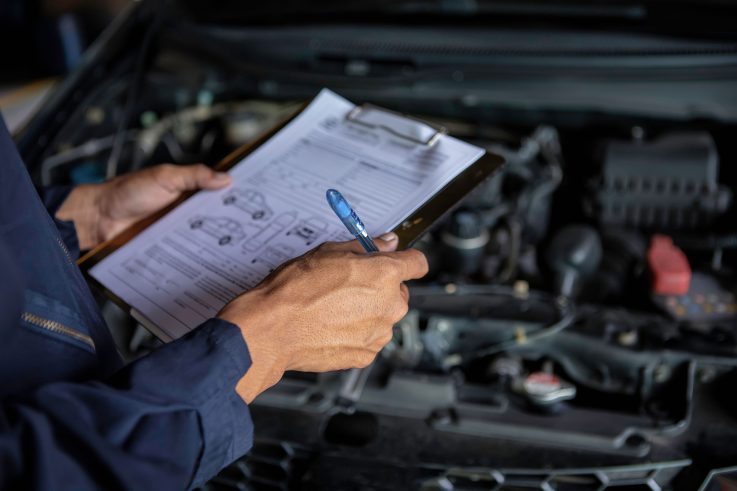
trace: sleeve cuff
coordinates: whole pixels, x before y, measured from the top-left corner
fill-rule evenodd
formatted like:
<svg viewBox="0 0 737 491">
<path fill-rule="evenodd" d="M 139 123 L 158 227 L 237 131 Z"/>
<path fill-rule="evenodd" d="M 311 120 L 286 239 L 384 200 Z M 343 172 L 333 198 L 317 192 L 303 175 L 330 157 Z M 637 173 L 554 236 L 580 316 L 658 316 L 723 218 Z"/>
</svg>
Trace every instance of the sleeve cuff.
<svg viewBox="0 0 737 491">
<path fill-rule="evenodd" d="M 56 213 L 74 188 L 73 186 L 51 186 L 37 189 L 40 197 L 49 214 L 52 218 L 60 234 L 62 240 L 72 256 L 75 258 L 79 257 L 80 251 L 78 239 L 75 226 L 73 222 L 60 220 L 54 217 Z"/>
<path fill-rule="evenodd" d="M 215 397 L 207 397 L 200 410 L 202 431 L 204 444 L 199 463 L 192 481 L 194 487 L 200 486 L 213 477 L 226 466 L 244 455 L 250 450 L 253 440 L 253 425 L 248 406 L 235 391 L 235 386 L 251 365 L 250 353 L 238 327 L 222 319 L 210 319 L 197 329 L 210 333 L 215 343 L 223 348 L 229 360 L 224 379 L 228 386 L 228 390 L 219 391 Z"/>
<path fill-rule="evenodd" d="M 245 454 L 252 445 L 253 427 L 248 406 L 236 392 L 236 385 L 251 365 L 251 358 L 245 341 L 238 327 L 220 319 L 210 319 L 183 337 L 164 346 L 153 353 L 137 361 L 113 377 L 115 386 L 123 384 L 135 388 L 139 397 L 155 399 L 161 404 L 170 407 L 182 405 L 195 411 L 201 445 L 198 456 L 191 465 L 190 487 L 200 486 L 215 475 L 224 467 Z"/>
</svg>

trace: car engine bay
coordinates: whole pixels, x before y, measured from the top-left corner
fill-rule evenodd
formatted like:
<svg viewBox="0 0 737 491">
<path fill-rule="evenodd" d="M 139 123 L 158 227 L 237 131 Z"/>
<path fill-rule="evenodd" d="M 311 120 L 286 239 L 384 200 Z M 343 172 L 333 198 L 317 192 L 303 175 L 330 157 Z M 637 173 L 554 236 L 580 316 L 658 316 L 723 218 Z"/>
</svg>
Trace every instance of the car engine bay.
<svg viewBox="0 0 737 491">
<path fill-rule="evenodd" d="M 352 87 L 349 96 L 358 102 L 364 99 L 444 125 L 451 134 L 505 157 L 507 166 L 468 197 L 415 246 L 428 256 L 429 277 L 410 285 L 411 311 L 395 328 L 395 337 L 369 368 L 328 374 L 290 373 L 251 405 L 257 435 L 251 453 L 222 472 L 206 489 L 389 489 L 468 490 L 699 489 L 712 471 L 737 472 L 737 398 L 737 300 L 735 204 L 737 146 L 733 137 L 737 120 L 658 118 L 619 113 L 498 109 L 448 110 L 449 104 L 399 104 L 383 79 Z M 72 80 L 65 93 L 67 109 L 52 123 L 42 118 L 27 130 L 24 155 L 37 182 L 44 185 L 93 182 L 162 162 L 214 164 L 241 145 L 251 143 L 299 109 L 322 82 L 293 80 L 300 93 L 261 75 L 183 49 L 182 40 L 169 31 L 158 41 L 154 60 L 145 58 L 154 30 L 144 30 L 138 50 L 91 68 L 86 81 Z M 156 347 L 157 341 L 110 302 L 103 309 L 122 349 L 132 359 Z M 361 78 L 360 57 L 339 67 Z M 340 60 L 325 58 L 319 68 L 328 70 Z"/>
</svg>

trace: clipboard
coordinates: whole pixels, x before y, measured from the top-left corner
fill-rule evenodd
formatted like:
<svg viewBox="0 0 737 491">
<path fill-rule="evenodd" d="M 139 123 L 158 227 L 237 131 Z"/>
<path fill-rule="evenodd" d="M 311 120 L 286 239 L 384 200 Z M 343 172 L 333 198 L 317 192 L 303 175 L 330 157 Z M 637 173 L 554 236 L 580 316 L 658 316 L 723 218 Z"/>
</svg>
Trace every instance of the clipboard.
<svg viewBox="0 0 737 491">
<path fill-rule="evenodd" d="M 399 237 L 398 250 L 410 247 L 435 225 L 454 210 L 464 198 L 498 172 L 504 164 L 503 157 L 487 151 L 482 157 L 458 175 L 393 230 Z M 445 128 L 428 122 L 369 104 L 363 104 L 346 113 L 345 120 L 366 130 L 388 133 L 394 138 L 416 145 L 433 146 L 448 132 Z M 168 206 L 131 226 L 116 236 L 84 254 L 77 262 L 86 280 L 163 341 L 172 340 L 165 333 L 89 274 L 89 270 L 112 253 L 127 243 L 148 227 L 199 191 L 192 191 L 185 194 Z M 276 134 L 304 110 L 309 103 L 305 103 L 296 111 L 255 140 L 234 151 L 212 168 L 220 171 L 227 171 Z"/>
</svg>

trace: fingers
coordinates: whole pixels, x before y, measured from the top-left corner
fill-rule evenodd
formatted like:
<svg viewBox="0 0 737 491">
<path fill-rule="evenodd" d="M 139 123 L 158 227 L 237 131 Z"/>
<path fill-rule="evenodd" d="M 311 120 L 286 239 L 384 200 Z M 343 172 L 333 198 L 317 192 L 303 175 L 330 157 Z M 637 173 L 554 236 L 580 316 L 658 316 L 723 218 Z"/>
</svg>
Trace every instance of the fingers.
<svg viewBox="0 0 737 491">
<path fill-rule="evenodd" d="M 177 192 L 201 189 L 219 189 L 231 184 L 231 177 L 225 173 L 217 172 L 203 164 L 197 164 L 195 165 L 180 166 L 172 165 L 161 165 L 156 168 L 157 176 L 160 184 L 171 191 Z"/>
<path fill-rule="evenodd" d="M 333 251 L 341 251 L 352 252 L 360 254 L 366 253 L 365 249 L 360 244 L 356 239 L 352 241 L 344 242 L 331 242 L 323 244 L 322 250 Z M 380 252 L 391 252 L 395 250 L 398 244 L 398 237 L 394 232 L 390 232 L 377 237 L 374 241 Z"/>
<path fill-rule="evenodd" d="M 350 368 L 355 368 L 359 369 L 364 368 L 372 364 L 376 358 L 377 352 L 370 350 L 365 350 L 351 356 L 351 360 L 348 364 Z"/>
<path fill-rule="evenodd" d="M 428 263 L 424 254 L 415 249 L 406 249 L 408 250 L 398 251 L 391 253 L 391 257 L 398 260 L 399 274 L 402 281 L 423 278 L 428 272 Z"/>
<path fill-rule="evenodd" d="M 395 268 L 400 280 L 403 281 L 422 278 L 428 273 L 428 265 L 427 260 L 423 253 L 415 249 L 409 249 L 402 251 L 395 251 L 398 244 L 398 236 L 393 233 L 387 233 L 377 238 L 375 242 L 380 251 L 384 253 L 389 253 L 386 256 L 378 255 L 373 258 L 390 257 L 393 261 L 386 262 L 388 266 Z M 356 241 L 333 243 L 326 243 L 321 246 L 322 251 L 341 251 L 352 252 L 360 254 L 365 252 L 360 244 Z M 373 260 L 369 255 L 368 260 Z"/>
<path fill-rule="evenodd" d="M 400 294 L 406 303 L 408 303 L 410 298 L 410 295 L 409 290 L 406 284 L 402 283 L 400 285 Z"/>
<path fill-rule="evenodd" d="M 364 249 L 356 239 L 351 241 L 343 242 L 328 242 L 323 244 L 320 249 L 324 251 L 336 251 L 351 252 L 359 254 L 367 252 Z"/>
<path fill-rule="evenodd" d="M 398 322 L 406 316 L 408 312 L 409 308 L 407 302 L 397 299 L 395 306 L 391 310 L 391 320 L 392 324 Z"/>
<path fill-rule="evenodd" d="M 186 189 L 219 189 L 228 185 L 231 183 L 231 178 L 228 174 L 214 171 L 214 170 L 202 164 L 180 167 L 185 173 L 189 172 L 192 177 L 191 178 L 190 186 L 193 180 L 193 186 Z"/>
</svg>

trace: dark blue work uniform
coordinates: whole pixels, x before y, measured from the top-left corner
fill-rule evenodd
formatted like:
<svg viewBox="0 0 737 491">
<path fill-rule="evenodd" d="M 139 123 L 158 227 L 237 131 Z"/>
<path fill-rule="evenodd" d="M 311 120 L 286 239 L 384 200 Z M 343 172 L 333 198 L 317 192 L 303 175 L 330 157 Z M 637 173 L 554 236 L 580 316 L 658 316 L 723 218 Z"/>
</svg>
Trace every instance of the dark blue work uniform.
<svg viewBox="0 0 737 491">
<path fill-rule="evenodd" d="M 252 425 L 247 406 L 235 392 L 235 385 L 251 364 L 247 348 L 237 326 L 215 319 L 209 320 L 187 336 L 124 368 L 95 302 L 74 260 L 77 250 L 73 224 L 53 220 L 49 213 L 63 201 L 64 192 L 47 192 L 42 201 L 34 187 L 3 122 L 0 117 L 0 401 L 0 489 L 38 490 L 137 489 L 175 490 L 200 485 L 227 464 L 247 452 L 252 442 Z"/>
</svg>

